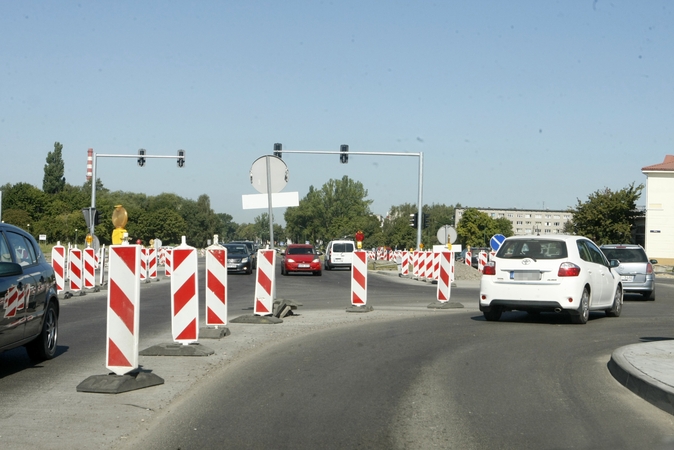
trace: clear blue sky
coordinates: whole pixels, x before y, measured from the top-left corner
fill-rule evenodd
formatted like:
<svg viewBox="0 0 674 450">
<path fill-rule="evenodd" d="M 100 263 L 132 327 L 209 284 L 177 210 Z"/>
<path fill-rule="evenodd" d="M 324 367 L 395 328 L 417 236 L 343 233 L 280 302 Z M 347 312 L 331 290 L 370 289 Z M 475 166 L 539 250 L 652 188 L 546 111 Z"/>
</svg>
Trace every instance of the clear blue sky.
<svg viewBox="0 0 674 450">
<path fill-rule="evenodd" d="M 276 141 L 289 150 L 337 150 L 346 143 L 352 151 L 424 152 L 424 202 L 481 207 L 566 209 L 600 188 L 618 189 L 647 181 L 640 168 L 662 162 L 665 155 L 674 153 L 673 123 L 674 111 L 674 6 L 668 1 L 348 1 L 250 1 L 4 1 L 0 2 L 0 147 L 2 152 L 0 184 L 26 182 L 41 188 L 45 159 L 55 141 L 62 142 L 67 182 L 80 186 L 85 181 L 87 148 L 102 154 L 135 154 L 142 147 L 150 154 L 175 154 L 179 148 L 187 151 L 186 167 L 179 170 L 173 160 L 149 160 L 143 169 L 130 159 L 99 159 L 98 175 L 107 189 L 156 194 L 169 191 L 190 199 L 207 194 L 215 211 L 231 214 L 236 222 L 249 222 L 266 210 L 242 210 L 241 195 L 257 193 L 248 180 L 252 162 L 271 151 Z M 417 202 L 417 158 L 353 156 L 345 166 L 336 155 L 289 155 L 284 155 L 291 177 L 284 191 L 296 191 L 304 198 L 309 188 L 346 175 L 365 185 L 375 213 L 385 215 L 390 206 Z"/>
</svg>

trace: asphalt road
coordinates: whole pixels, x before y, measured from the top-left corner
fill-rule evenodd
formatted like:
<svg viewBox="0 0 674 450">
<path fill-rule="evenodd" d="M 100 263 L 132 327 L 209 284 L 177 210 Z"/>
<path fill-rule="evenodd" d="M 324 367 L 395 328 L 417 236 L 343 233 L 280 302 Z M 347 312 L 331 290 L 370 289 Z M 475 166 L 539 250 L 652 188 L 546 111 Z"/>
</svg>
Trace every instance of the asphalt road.
<svg viewBox="0 0 674 450">
<path fill-rule="evenodd" d="M 323 276 L 278 276 L 277 296 L 303 302 L 298 314 L 275 326 L 230 324 L 232 335 L 218 341 L 200 341 L 216 351 L 212 356 L 200 358 L 141 357 L 142 366 L 167 380 L 164 385 L 117 395 L 76 393 L 75 386 L 89 375 L 104 373 L 105 294 L 75 298 L 63 303 L 58 358 L 33 366 L 19 349 L 0 354 L 0 446 L 20 448 L 414 448 L 555 448 L 661 448 L 666 437 L 674 435 L 673 418 L 628 391 L 613 379 L 605 366 L 616 347 L 646 340 L 672 337 L 673 283 L 660 281 L 655 303 L 628 296 L 621 318 L 613 319 L 594 313 L 586 326 L 571 325 L 566 316 L 545 314 L 535 319 L 522 313 L 506 313 L 501 322 L 485 323 L 476 306 L 477 284 L 463 283 L 452 290 L 452 301 L 464 303 L 465 308 L 439 312 L 425 307 L 434 300 L 434 285 L 370 274 L 368 301 L 375 308 L 371 313 L 351 314 L 344 312 L 349 303 L 349 271 L 325 272 Z M 170 340 L 169 283 L 165 280 L 142 287 L 141 348 Z M 252 313 L 254 276 L 229 276 L 229 318 Z"/>
</svg>

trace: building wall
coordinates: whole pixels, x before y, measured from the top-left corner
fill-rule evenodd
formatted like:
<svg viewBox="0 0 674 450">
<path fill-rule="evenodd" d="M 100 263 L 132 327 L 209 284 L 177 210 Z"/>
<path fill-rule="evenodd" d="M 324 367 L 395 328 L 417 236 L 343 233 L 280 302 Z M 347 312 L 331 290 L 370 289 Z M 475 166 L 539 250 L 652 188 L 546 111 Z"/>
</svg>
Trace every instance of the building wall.
<svg viewBox="0 0 674 450">
<path fill-rule="evenodd" d="M 674 265 L 674 172 L 668 171 L 650 171 L 644 172 L 647 176 L 646 191 L 647 204 L 645 232 L 645 249 L 649 258 L 658 260 L 659 265 Z"/>
<path fill-rule="evenodd" d="M 478 208 L 474 208 L 485 213 L 494 219 L 505 217 L 512 222 L 512 227 L 514 235 L 527 235 L 536 234 L 545 235 L 562 234 L 565 223 L 571 220 L 573 216 L 570 212 L 563 210 L 532 210 L 510 209 Z M 455 208 L 455 224 L 458 224 L 464 212 L 467 208 Z"/>
</svg>

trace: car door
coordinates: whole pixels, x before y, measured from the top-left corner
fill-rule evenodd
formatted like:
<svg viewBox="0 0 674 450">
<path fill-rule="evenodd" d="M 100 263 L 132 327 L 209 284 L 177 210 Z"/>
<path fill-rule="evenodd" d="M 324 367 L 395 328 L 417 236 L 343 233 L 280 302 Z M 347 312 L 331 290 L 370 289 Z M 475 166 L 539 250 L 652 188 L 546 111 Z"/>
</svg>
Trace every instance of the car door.
<svg viewBox="0 0 674 450">
<path fill-rule="evenodd" d="M 613 276 L 603 254 L 595 244 L 588 240 L 584 240 L 583 244 L 587 250 L 591 260 L 592 286 L 593 293 L 592 298 L 592 306 L 610 306 L 613 296 L 612 288 L 613 282 Z"/>
<path fill-rule="evenodd" d="M 9 275 L 0 277 L 0 348 L 7 347 L 25 338 L 26 307 L 30 298 L 32 277 L 23 273 Z M 0 232 L 0 262 L 21 264 L 20 253 L 17 258 L 17 251 L 21 252 L 22 248 L 13 247 L 4 233 Z"/>
</svg>

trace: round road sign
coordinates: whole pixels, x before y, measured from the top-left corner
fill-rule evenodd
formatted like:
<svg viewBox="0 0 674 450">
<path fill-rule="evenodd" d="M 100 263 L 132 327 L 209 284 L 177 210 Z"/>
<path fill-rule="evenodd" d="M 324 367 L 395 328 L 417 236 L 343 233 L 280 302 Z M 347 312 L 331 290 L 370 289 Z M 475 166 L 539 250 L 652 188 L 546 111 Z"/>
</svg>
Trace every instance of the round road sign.
<svg viewBox="0 0 674 450">
<path fill-rule="evenodd" d="M 254 161 L 250 171 L 250 177 L 251 183 L 257 191 L 263 194 L 268 193 L 267 186 L 267 161 L 269 164 L 269 168 L 271 183 L 271 193 L 276 193 L 281 192 L 286 185 L 288 180 L 288 168 L 284 161 L 280 158 L 269 155 L 261 157 Z"/>
<path fill-rule="evenodd" d="M 456 230 L 452 227 L 448 225 L 445 225 L 439 229 L 437 233 L 437 238 L 440 243 L 444 245 L 448 243 L 454 243 L 457 238 L 457 234 Z"/>
<path fill-rule="evenodd" d="M 497 251 L 500 247 L 505 239 L 505 236 L 501 234 L 495 234 L 490 240 L 490 245 L 493 251 Z"/>
</svg>

